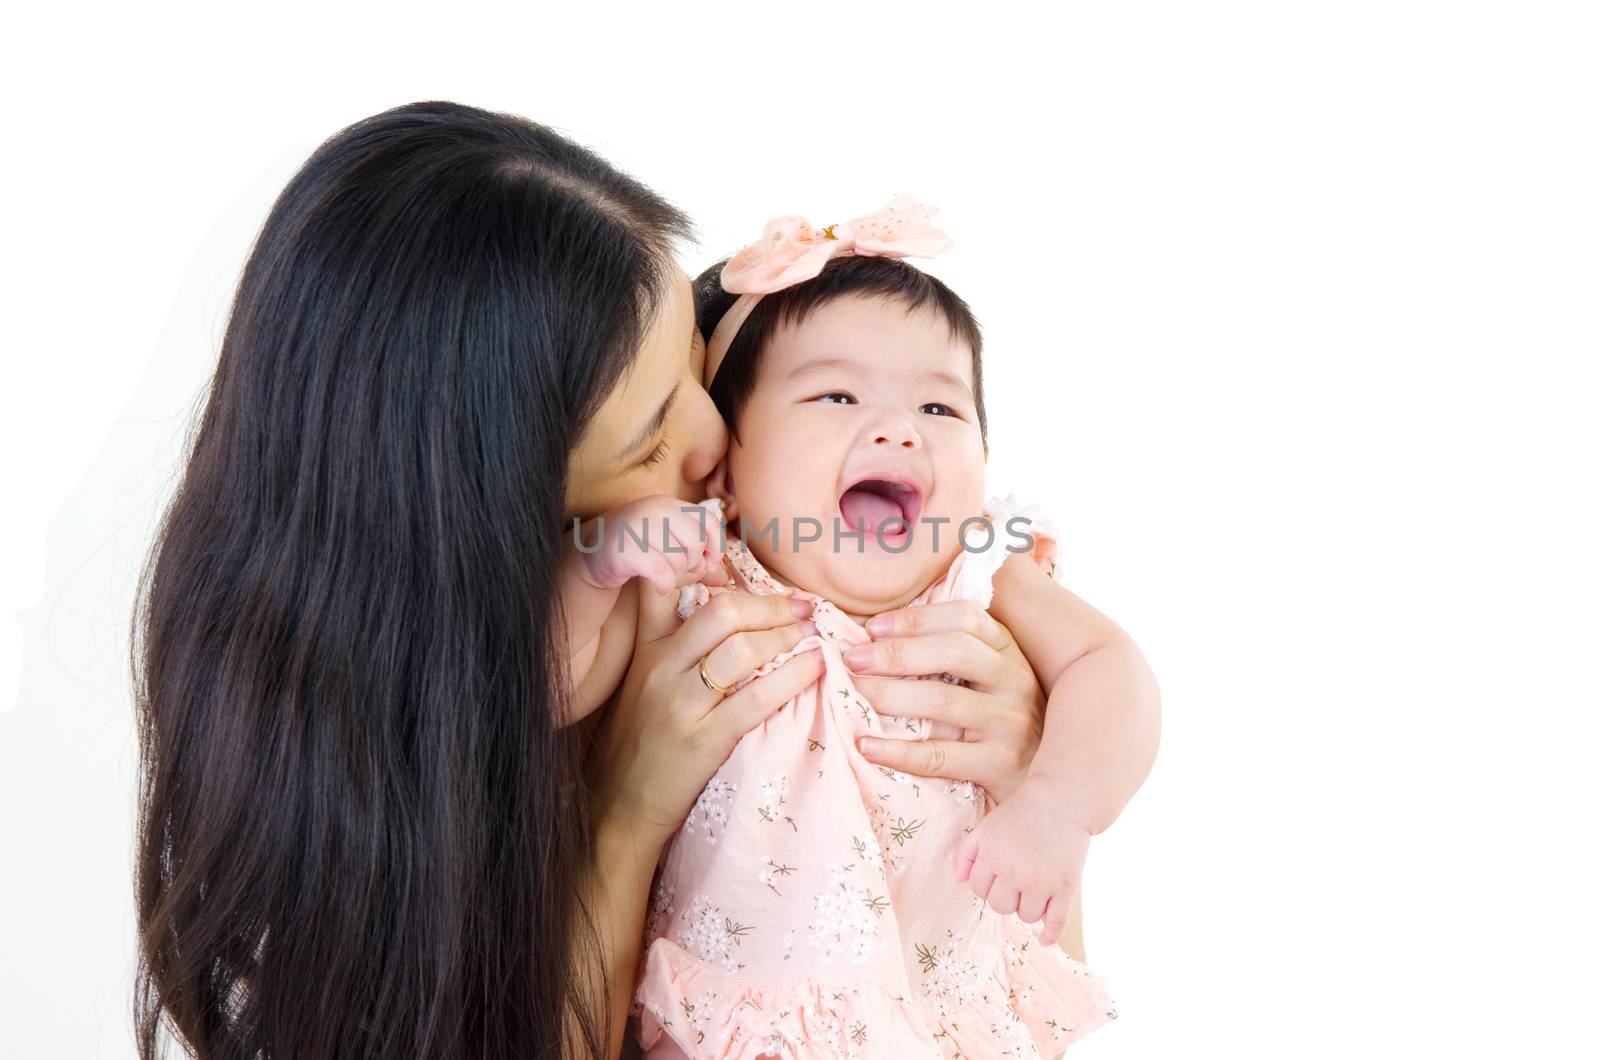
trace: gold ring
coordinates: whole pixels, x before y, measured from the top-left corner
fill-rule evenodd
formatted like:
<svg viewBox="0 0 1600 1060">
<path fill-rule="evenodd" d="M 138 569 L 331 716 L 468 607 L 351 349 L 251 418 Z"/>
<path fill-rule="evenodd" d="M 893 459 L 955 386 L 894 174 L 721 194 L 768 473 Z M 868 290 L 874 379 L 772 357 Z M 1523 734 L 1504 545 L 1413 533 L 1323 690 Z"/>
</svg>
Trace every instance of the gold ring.
<svg viewBox="0 0 1600 1060">
<path fill-rule="evenodd" d="M 720 696 L 725 696 L 732 689 L 732 685 L 723 686 L 716 683 L 710 676 L 707 669 L 707 663 L 708 655 L 703 655 L 699 664 L 699 675 L 703 683 L 707 688 Z"/>
</svg>

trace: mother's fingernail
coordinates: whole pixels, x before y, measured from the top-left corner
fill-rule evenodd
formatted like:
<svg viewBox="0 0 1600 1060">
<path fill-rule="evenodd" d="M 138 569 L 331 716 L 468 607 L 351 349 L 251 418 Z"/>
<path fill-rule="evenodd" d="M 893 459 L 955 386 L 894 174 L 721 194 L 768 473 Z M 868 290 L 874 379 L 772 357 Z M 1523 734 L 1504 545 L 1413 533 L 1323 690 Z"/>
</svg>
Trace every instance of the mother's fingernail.
<svg viewBox="0 0 1600 1060">
<path fill-rule="evenodd" d="M 797 617 L 806 618 L 811 616 L 813 612 L 813 604 L 809 601 L 794 598 L 790 598 L 790 604 L 793 611 Z"/>
<path fill-rule="evenodd" d="M 863 647 L 854 647 L 844 654 L 844 658 L 848 666 L 853 670 L 859 670 L 871 665 L 872 655 L 870 649 Z"/>
<path fill-rule="evenodd" d="M 893 621 L 887 615 L 878 615 L 871 618 L 866 625 L 867 631 L 875 637 L 884 635 L 892 631 Z"/>
<path fill-rule="evenodd" d="M 858 748 L 865 755 L 873 755 L 878 753 L 883 749 L 879 740 L 869 737 L 863 737 L 858 742 Z"/>
</svg>

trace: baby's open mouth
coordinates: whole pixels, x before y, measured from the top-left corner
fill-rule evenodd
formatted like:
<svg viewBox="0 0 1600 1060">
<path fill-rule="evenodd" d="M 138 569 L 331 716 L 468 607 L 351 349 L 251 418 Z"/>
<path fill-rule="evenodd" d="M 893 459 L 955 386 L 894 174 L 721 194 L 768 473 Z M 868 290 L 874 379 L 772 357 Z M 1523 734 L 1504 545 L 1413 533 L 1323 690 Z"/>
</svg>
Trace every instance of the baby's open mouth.
<svg viewBox="0 0 1600 1060">
<path fill-rule="evenodd" d="M 876 539 L 895 546 L 903 542 L 920 514 L 923 501 L 921 491 L 911 483 L 881 478 L 870 478 L 854 483 L 839 498 L 839 508 L 845 530 L 853 532 L 864 529 L 870 541 Z M 903 520 L 904 524 L 896 522 L 884 527 L 891 520 Z"/>
</svg>

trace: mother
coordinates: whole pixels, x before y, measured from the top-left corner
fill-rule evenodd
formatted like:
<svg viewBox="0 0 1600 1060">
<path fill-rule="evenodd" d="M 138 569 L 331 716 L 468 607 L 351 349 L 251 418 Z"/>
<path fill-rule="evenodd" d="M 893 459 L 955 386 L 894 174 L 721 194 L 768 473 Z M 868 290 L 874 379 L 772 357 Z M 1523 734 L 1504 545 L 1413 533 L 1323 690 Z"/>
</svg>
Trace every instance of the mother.
<svg viewBox="0 0 1600 1060">
<path fill-rule="evenodd" d="M 142 584 L 134 657 L 142 762 L 137 894 L 142 963 L 135 1017 L 141 1056 L 155 1057 L 163 1023 L 204 1058 L 617 1056 L 656 856 L 737 739 L 817 675 L 810 652 L 722 700 L 700 682 L 700 658 L 730 683 L 793 644 L 801 632 L 782 598 L 734 597 L 684 623 L 647 616 L 626 682 L 603 715 L 563 727 L 568 691 L 554 573 L 569 522 L 654 493 L 694 499 L 725 446 L 724 428 L 699 381 L 701 352 L 687 279 L 671 255 L 688 222 L 650 190 L 545 127 L 443 102 L 397 108 L 349 127 L 319 147 L 279 197 L 246 264 L 190 458 Z M 883 678 L 867 689 L 884 712 L 942 716 L 967 727 L 969 743 L 895 745 L 884 765 L 976 780 L 1003 797 L 1033 753 L 1041 696 L 1005 630 L 968 605 L 925 607 L 881 647 L 879 674 L 956 671 L 971 687 Z"/>
</svg>

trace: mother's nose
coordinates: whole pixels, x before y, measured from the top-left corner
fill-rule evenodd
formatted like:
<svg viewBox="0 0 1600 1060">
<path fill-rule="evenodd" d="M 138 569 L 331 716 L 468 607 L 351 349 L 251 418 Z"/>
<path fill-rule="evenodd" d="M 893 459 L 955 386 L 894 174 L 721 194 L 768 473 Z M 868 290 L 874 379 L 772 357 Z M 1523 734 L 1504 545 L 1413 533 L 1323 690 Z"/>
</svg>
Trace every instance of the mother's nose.
<svg viewBox="0 0 1600 1060">
<path fill-rule="evenodd" d="M 709 475 L 726 452 L 729 437 L 724 422 L 709 394 L 697 385 L 685 388 L 684 406 L 685 437 L 689 439 L 689 451 L 685 454 L 682 473 L 686 482 L 699 483 Z"/>
</svg>

